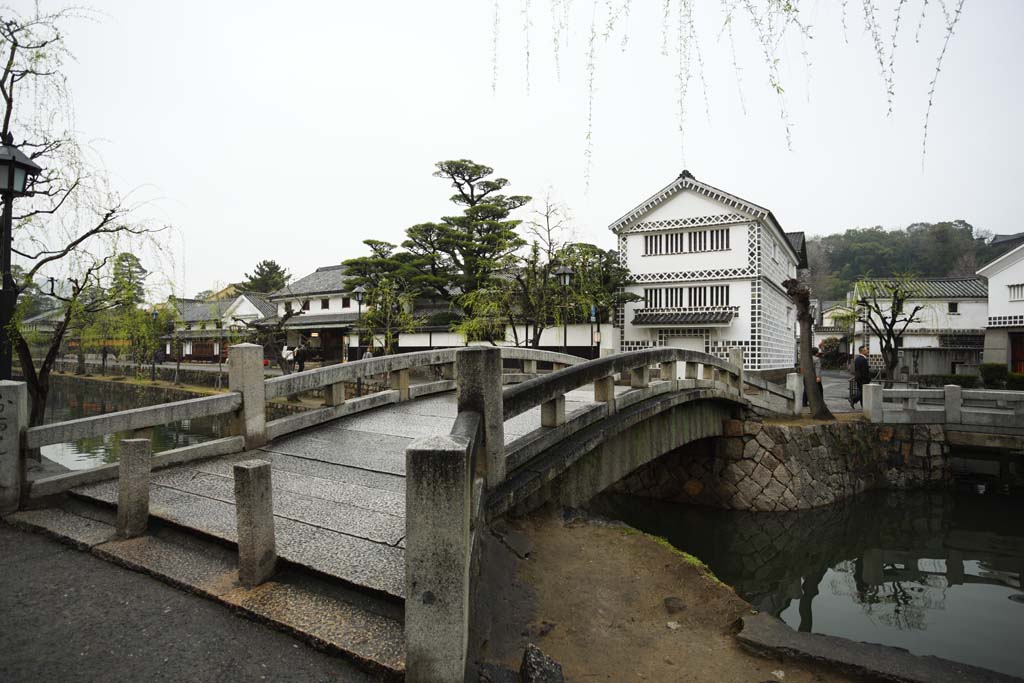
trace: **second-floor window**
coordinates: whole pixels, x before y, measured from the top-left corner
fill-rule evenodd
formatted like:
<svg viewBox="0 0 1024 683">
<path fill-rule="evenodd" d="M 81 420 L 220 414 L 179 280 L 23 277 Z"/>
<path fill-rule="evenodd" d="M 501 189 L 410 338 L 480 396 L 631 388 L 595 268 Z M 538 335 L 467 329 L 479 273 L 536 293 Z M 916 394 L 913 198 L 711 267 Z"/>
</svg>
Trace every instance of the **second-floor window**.
<svg viewBox="0 0 1024 683">
<path fill-rule="evenodd" d="M 649 288 L 644 289 L 644 307 L 649 308 L 687 308 L 720 307 L 728 306 L 730 301 L 729 292 L 729 285 L 712 285 L 710 286 Z"/>
<path fill-rule="evenodd" d="M 284 305 L 286 313 L 291 313 L 293 310 L 293 305 L 291 301 L 285 303 Z"/>
<path fill-rule="evenodd" d="M 308 300 L 303 300 L 301 306 L 302 311 L 306 311 L 310 310 L 310 301 Z"/>
<path fill-rule="evenodd" d="M 699 230 L 659 233 L 644 236 L 644 255 L 669 255 L 713 251 L 730 250 L 730 232 L 728 228 L 721 229 Z"/>
<path fill-rule="evenodd" d="M 948 302 L 948 314 L 959 314 L 959 306 L 958 302 Z"/>
<path fill-rule="evenodd" d="M 329 309 L 329 305 L 330 301 L 329 298 L 325 298 L 321 299 L 321 310 L 325 310 Z"/>
<path fill-rule="evenodd" d="M 1009 295 L 1009 301 L 1024 301 L 1024 283 L 1016 284 L 1008 285 Z"/>
<path fill-rule="evenodd" d="M 342 308 L 350 308 L 350 298 L 348 297 L 343 297 L 342 300 Z"/>
</svg>

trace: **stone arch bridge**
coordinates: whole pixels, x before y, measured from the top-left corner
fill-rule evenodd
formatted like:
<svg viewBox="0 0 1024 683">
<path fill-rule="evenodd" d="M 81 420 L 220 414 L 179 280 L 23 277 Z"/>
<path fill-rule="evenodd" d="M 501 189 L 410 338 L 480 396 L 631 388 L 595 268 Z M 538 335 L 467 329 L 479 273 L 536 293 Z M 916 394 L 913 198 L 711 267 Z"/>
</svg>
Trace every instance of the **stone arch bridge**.
<svg viewBox="0 0 1024 683">
<path fill-rule="evenodd" d="M 228 393 L 26 429 L 26 386 L 12 381 L 0 384 L 0 510 L 11 522 L 60 534 L 100 555 L 181 584 L 353 657 L 374 671 L 418 681 L 462 681 L 465 672 L 479 531 L 497 517 L 552 502 L 579 505 L 645 464 L 692 441 L 722 434 L 723 422 L 745 410 L 790 414 L 802 403 L 796 374 L 789 377 L 785 389 L 744 373 L 741 351 L 727 361 L 697 352 L 662 347 L 590 360 L 523 348 L 470 347 L 373 358 L 264 380 L 261 347 L 242 343 L 231 348 Z M 26 481 L 24 459 L 43 446 L 213 415 L 225 415 L 231 436 L 151 455 L 146 440 L 121 441 L 121 463 Z M 307 392 L 323 394 L 324 407 L 267 422 L 266 400 Z M 218 542 L 204 550 L 153 531 L 154 525 Z M 364 396 L 346 397 L 346 387 L 358 381 L 382 384 L 387 388 Z M 281 577 L 308 572 L 323 591 Z M 195 580 L 196 565 L 210 574 Z M 538 363 L 551 366 L 551 372 L 538 373 Z"/>
</svg>

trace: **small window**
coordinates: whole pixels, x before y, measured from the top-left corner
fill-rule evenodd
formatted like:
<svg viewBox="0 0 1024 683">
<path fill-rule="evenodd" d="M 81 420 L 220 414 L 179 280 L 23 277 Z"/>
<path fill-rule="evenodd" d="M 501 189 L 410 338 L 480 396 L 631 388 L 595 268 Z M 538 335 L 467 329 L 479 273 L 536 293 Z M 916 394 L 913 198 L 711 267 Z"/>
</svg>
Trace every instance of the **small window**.
<svg viewBox="0 0 1024 683">
<path fill-rule="evenodd" d="M 321 310 L 325 310 L 329 309 L 329 298 L 325 298 L 321 299 Z"/>
<path fill-rule="evenodd" d="M 306 300 L 302 301 L 301 310 L 306 311 L 310 310 L 310 302 L 309 300 Z"/>
<path fill-rule="evenodd" d="M 350 298 L 348 297 L 343 297 L 342 300 L 342 308 L 350 308 Z"/>
<path fill-rule="evenodd" d="M 958 302 L 948 302 L 948 314 L 959 314 L 958 306 L 959 306 Z"/>
<path fill-rule="evenodd" d="M 290 313 L 293 311 L 293 307 L 292 302 L 289 301 L 284 303 L 286 313 Z"/>
<path fill-rule="evenodd" d="M 1020 284 L 1016 284 L 1008 285 L 1009 295 L 1009 301 L 1019 301 L 1024 300 L 1024 283 Z"/>
</svg>

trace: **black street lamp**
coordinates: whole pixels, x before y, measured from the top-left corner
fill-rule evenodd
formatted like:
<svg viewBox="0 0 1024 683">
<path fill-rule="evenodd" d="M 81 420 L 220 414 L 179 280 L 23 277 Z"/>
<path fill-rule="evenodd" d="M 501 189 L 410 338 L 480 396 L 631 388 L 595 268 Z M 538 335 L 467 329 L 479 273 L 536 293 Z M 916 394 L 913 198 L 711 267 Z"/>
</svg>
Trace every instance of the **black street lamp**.
<svg viewBox="0 0 1024 683">
<path fill-rule="evenodd" d="M 154 310 L 152 314 L 154 341 L 154 347 L 152 355 L 151 376 L 151 382 L 155 382 L 156 378 L 157 347 L 159 342 L 157 322 L 158 320 L 158 311 Z"/>
<path fill-rule="evenodd" d="M 553 271 L 562 289 L 563 295 L 563 308 L 567 316 L 568 308 L 568 304 L 567 300 L 568 294 L 568 289 L 571 285 L 575 273 L 571 267 L 563 265 Z M 567 319 L 563 319 L 563 338 L 562 353 L 567 353 L 567 327 L 568 323 Z"/>
<path fill-rule="evenodd" d="M 0 290 L 0 379 L 10 380 L 12 376 L 12 350 L 10 338 L 7 329 L 13 318 L 17 300 L 17 291 L 11 270 L 12 250 L 13 202 L 15 197 L 27 196 L 26 189 L 29 179 L 35 177 L 42 169 L 13 144 L 13 136 L 8 132 L 0 149 L 0 191 L 3 207 L 2 232 L 0 236 L 0 276 L 2 276 L 2 290 Z"/>
<path fill-rule="evenodd" d="M 357 302 L 358 308 L 357 331 L 357 350 L 361 345 L 361 317 L 362 305 L 366 290 L 361 284 L 352 290 L 352 293 Z"/>
</svg>

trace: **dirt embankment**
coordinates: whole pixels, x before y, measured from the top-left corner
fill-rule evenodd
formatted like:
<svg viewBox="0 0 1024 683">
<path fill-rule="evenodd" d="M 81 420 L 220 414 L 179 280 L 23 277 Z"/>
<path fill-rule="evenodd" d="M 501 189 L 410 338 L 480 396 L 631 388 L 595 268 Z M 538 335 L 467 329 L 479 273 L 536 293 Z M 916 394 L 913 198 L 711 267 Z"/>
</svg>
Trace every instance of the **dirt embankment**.
<svg viewBox="0 0 1024 683">
<path fill-rule="evenodd" d="M 700 562 L 662 541 L 617 524 L 545 514 L 500 524 L 486 545 L 480 608 L 490 631 L 471 642 L 479 661 L 491 664 L 482 680 L 503 680 L 494 667 L 517 671 L 526 643 L 533 642 L 562 665 L 567 681 L 683 681 L 701 683 L 780 681 L 801 683 L 853 681 L 815 666 L 753 656 L 740 648 L 733 637 L 738 619 L 752 608 L 731 589 L 718 581 Z"/>
</svg>

